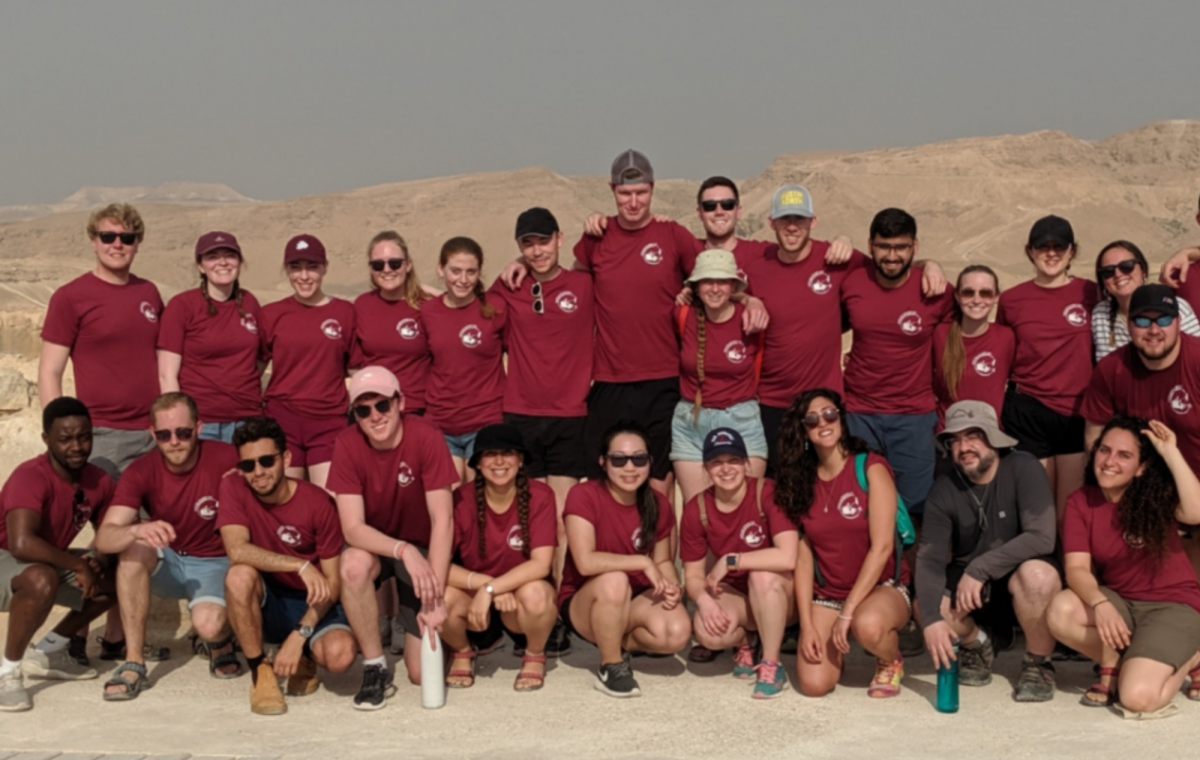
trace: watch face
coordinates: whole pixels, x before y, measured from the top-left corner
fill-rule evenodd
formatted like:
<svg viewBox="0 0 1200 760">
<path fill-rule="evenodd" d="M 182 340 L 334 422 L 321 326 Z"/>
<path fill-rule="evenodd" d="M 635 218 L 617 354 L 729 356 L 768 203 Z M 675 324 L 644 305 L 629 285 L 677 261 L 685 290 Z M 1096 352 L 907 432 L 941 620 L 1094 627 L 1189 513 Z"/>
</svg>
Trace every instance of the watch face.
<svg viewBox="0 0 1200 760">
<path fill-rule="evenodd" d="M 731 555 L 726 557 L 726 563 L 728 567 L 732 567 L 736 566 L 736 557 Z"/>
</svg>

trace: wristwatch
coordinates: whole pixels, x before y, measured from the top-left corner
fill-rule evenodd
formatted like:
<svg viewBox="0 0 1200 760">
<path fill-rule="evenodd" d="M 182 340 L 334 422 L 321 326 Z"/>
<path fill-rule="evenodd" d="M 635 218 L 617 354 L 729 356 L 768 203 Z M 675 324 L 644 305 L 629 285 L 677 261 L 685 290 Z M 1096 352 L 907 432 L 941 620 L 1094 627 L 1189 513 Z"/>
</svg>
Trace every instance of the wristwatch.
<svg viewBox="0 0 1200 760">
<path fill-rule="evenodd" d="M 485 585 L 484 589 L 490 596 L 494 596 L 494 589 L 493 585 L 489 583 L 489 584 Z"/>
<path fill-rule="evenodd" d="M 300 624 L 293 629 L 305 640 L 310 640 L 314 633 L 315 632 L 313 627 L 308 625 Z"/>
<path fill-rule="evenodd" d="M 728 569 L 733 569 L 737 567 L 738 563 L 738 556 L 734 554 L 726 555 L 726 565 Z"/>
</svg>

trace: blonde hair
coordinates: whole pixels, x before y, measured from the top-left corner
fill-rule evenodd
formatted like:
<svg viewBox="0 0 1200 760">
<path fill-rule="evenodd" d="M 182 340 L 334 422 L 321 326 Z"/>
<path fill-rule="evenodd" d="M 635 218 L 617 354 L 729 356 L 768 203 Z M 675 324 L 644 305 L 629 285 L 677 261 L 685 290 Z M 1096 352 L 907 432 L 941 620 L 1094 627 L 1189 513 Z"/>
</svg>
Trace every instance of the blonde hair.
<svg viewBox="0 0 1200 760">
<path fill-rule="evenodd" d="M 95 239 L 98 234 L 98 225 L 103 221 L 108 220 L 119 224 L 135 234 L 139 243 L 144 239 L 144 222 L 136 208 L 129 204 L 121 203 L 113 203 L 101 209 L 94 211 L 89 218 L 86 229 L 89 239 Z"/>
<path fill-rule="evenodd" d="M 429 298 L 422 288 L 414 266 L 412 262 L 406 241 L 400 234 L 393 230 L 386 230 L 376 234 L 369 243 L 367 249 L 368 262 L 370 261 L 373 250 L 378 244 L 385 242 L 391 242 L 399 247 L 410 265 L 403 286 L 403 298 L 413 309 L 419 309 L 422 302 Z M 379 287 L 372 276 L 371 281 L 371 289 L 378 291 Z"/>
</svg>

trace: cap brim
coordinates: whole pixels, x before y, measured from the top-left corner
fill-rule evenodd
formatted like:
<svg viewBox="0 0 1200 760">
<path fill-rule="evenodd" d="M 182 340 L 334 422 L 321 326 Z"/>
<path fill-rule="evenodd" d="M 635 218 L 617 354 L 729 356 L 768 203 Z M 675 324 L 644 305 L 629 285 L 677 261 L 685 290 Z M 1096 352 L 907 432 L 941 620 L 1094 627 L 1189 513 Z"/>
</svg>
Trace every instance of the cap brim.
<svg viewBox="0 0 1200 760">
<path fill-rule="evenodd" d="M 743 459 L 748 459 L 749 457 L 746 450 L 732 445 L 720 445 L 704 453 L 702 461 L 706 463 L 720 456 L 730 454 L 737 456 Z"/>
</svg>

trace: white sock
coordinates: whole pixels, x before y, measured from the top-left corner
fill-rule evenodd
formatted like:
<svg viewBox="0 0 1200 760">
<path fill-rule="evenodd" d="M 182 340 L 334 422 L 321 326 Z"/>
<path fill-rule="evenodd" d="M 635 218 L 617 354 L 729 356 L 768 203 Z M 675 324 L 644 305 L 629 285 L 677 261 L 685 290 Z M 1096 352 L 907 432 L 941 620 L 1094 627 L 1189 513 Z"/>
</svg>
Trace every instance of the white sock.
<svg viewBox="0 0 1200 760">
<path fill-rule="evenodd" d="M 988 639 L 987 635 L 984 630 L 981 628 L 977 630 L 977 635 L 975 641 L 977 644 L 982 645 L 986 643 Z"/>
<path fill-rule="evenodd" d="M 70 640 L 68 636 L 60 636 L 52 631 L 40 640 L 35 647 L 38 651 L 45 653 L 53 653 L 65 649 L 68 645 Z"/>
<path fill-rule="evenodd" d="M 364 659 L 363 663 L 364 667 L 373 665 L 377 665 L 381 666 L 386 667 L 387 663 L 386 656 L 382 655 L 375 658 L 368 659 Z"/>
<path fill-rule="evenodd" d="M 12 661 L 0 655 L 0 676 L 4 676 L 16 670 L 20 665 L 21 661 Z"/>
</svg>

